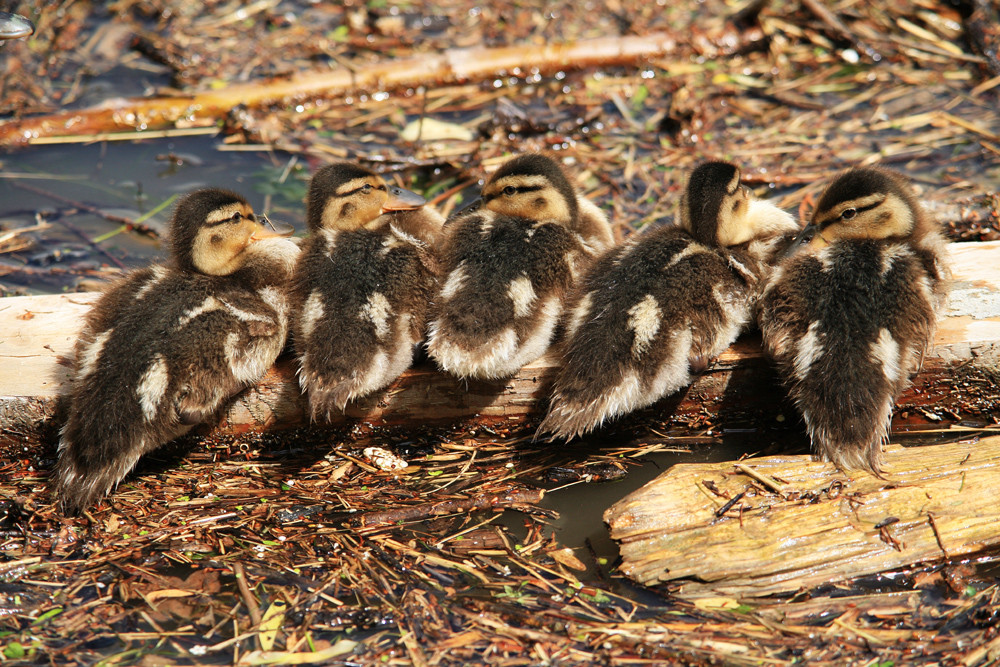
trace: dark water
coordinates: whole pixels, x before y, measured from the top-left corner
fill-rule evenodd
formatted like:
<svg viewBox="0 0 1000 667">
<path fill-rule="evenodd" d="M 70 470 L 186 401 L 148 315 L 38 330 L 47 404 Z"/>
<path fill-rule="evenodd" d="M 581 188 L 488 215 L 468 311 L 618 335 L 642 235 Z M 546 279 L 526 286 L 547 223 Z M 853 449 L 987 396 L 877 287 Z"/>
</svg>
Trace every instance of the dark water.
<svg viewBox="0 0 1000 667">
<path fill-rule="evenodd" d="M 27 294 L 55 293 L 76 287 L 81 270 L 110 266 L 140 267 L 163 255 L 158 240 L 136 232 L 121 232 L 90 246 L 80 235 L 92 240 L 114 233 L 122 224 L 73 205 L 89 205 L 111 215 L 137 220 L 166 204 L 142 223 L 161 232 L 172 211 L 172 199 L 189 191 L 208 186 L 228 188 L 244 194 L 257 211 L 302 228 L 306 170 L 294 157 L 263 152 L 223 151 L 213 137 L 196 136 L 131 142 L 105 142 L 87 145 L 38 146 L 0 157 L 0 228 L 9 230 L 35 225 L 37 212 L 52 225 L 50 229 L 25 234 L 22 238 L 32 240 L 31 247 L 0 255 L 0 271 L 27 267 L 27 271 L 0 276 L 0 284 Z M 39 189 L 59 196 L 68 203 L 40 193 Z"/>
</svg>

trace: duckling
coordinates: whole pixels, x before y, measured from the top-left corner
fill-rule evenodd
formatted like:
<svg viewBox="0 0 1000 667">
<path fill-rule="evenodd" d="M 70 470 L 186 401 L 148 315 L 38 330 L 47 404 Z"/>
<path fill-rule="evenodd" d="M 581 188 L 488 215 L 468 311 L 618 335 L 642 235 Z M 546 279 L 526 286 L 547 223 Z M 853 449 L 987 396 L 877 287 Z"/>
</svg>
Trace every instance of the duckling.
<svg viewBox="0 0 1000 667">
<path fill-rule="evenodd" d="M 424 336 L 428 303 L 436 285 L 437 265 L 433 250 L 444 219 L 417 194 L 387 184 L 383 178 L 365 167 L 349 163 L 338 163 L 323 167 L 312 177 L 307 206 L 307 222 L 310 232 L 295 270 L 295 309 L 298 314 L 293 329 L 301 389 L 307 393 L 312 417 L 329 419 L 335 410 L 343 411 L 349 401 L 386 387 L 412 364 L 414 353 Z"/>
<path fill-rule="evenodd" d="M 932 340 L 937 315 L 942 305 L 947 269 L 943 260 L 944 242 L 917 201 L 903 176 L 881 168 L 864 167 L 844 171 L 821 196 L 810 224 L 802 231 L 798 244 L 767 281 L 760 304 L 759 318 L 766 349 L 773 357 L 794 401 L 803 416 L 816 455 L 845 469 L 880 470 L 882 447 L 887 442 L 894 400 L 906 386 Z"/>
<path fill-rule="evenodd" d="M 754 290 L 779 250 L 799 230 L 792 216 L 767 202 L 755 199 L 750 191 L 740 184 L 740 170 L 732 164 L 711 161 L 694 168 L 680 202 L 679 224 L 662 226 L 635 237 L 601 257 L 583 279 L 568 308 L 564 339 L 560 345 L 562 363 L 556 374 L 547 415 L 539 426 L 538 433 L 569 439 L 601 426 L 605 421 L 646 406 L 691 384 L 692 374 L 704 371 L 710 360 L 731 345 L 751 318 Z"/>
<path fill-rule="evenodd" d="M 64 510 L 71 513 L 87 508 L 112 489 L 131 470 L 142 455 L 187 432 L 193 426 L 211 417 L 224 401 L 264 375 L 284 346 L 288 329 L 288 303 L 286 287 L 298 253 L 298 246 L 259 225 L 249 204 L 239 194 L 219 189 L 202 189 L 180 199 L 171 218 L 170 263 L 134 271 L 107 290 L 90 311 L 76 345 L 67 397 L 68 418 L 61 431 L 56 468 L 57 492 Z"/>
<path fill-rule="evenodd" d="M 559 164 L 545 154 L 525 154 L 505 162 L 484 185 L 480 199 L 455 218 L 449 218 L 441 253 L 443 284 L 435 299 L 427 343 L 428 352 L 441 368 L 461 378 L 489 379 L 507 377 L 543 354 L 550 344 L 563 307 L 563 299 L 581 271 L 595 256 L 613 243 L 613 235 L 604 212 L 579 194 Z"/>
</svg>

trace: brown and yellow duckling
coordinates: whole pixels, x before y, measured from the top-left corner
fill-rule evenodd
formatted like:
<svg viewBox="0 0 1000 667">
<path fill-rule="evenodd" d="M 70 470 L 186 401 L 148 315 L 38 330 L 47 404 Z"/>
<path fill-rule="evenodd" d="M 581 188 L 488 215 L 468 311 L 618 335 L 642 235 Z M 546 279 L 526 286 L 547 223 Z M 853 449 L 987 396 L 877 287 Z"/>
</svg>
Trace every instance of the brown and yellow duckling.
<svg viewBox="0 0 1000 667">
<path fill-rule="evenodd" d="M 480 201 L 465 214 L 448 220 L 441 254 L 443 286 L 436 296 L 428 332 L 428 352 L 441 368 L 459 377 L 483 379 L 508 377 L 547 351 L 563 308 L 563 301 L 577 276 L 596 255 L 611 245 L 614 238 L 604 212 L 580 195 L 556 160 L 542 154 L 526 154 L 507 161 L 490 177 L 482 189 Z"/>
<path fill-rule="evenodd" d="M 648 405 L 689 385 L 693 374 L 703 371 L 711 359 L 725 350 L 752 319 L 753 295 L 778 251 L 798 229 L 793 217 L 767 202 L 758 200 L 740 183 L 740 169 L 725 162 L 712 162 L 700 165 L 692 172 L 680 204 L 679 224 L 658 227 L 605 254 L 584 277 L 567 312 L 566 334 L 561 346 L 562 365 L 555 378 L 549 409 L 537 432 L 567 439 L 589 432 L 609 420 Z"/>
<path fill-rule="evenodd" d="M 178 202 L 170 224 L 171 263 L 135 271 L 108 289 L 89 313 L 77 343 L 68 396 L 68 419 L 62 430 L 56 468 L 57 492 L 63 508 L 71 513 L 87 508 L 115 486 L 144 454 L 185 433 L 193 426 L 210 418 L 227 399 L 263 376 L 284 346 L 288 329 L 287 283 L 299 251 L 296 244 L 260 227 L 249 204 L 239 194 L 215 188 L 193 192 Z"/>
<path fill-rule="evenodd" d="M 424 337 L 428 304 L 436 284 L 436 263 L 433 246 L 444 220 L 417 194 L 388 185 L 382 177 L 368 169 L 348 162 L 325 166 L 312 177 L 307 207 L 307 222 L 310 232 L 295 271 L 295 309 L 294 340 L 299 363 L 299 384 L 307 394 L 313 418 L 328 417 L 336 410 L 342 412 L 349 401 L 386 387 L 411 365 L 415 349 Z"/>
<path fill-rule="evenodd" d="M 932 340 L 937 314 L 943 302 L 944 242 L 917 201 L 904 177 L 888 170 L 869 167 L 852 169 L 840 175 L 819 199 L 812 221 L 787 259 L 772 274 L 761 298 L 759 318 L 765 343 L 804 418 L 815 454 L 845 469 L 879 471 L 883 445 L 887 441 L 894 400 L 906 386 Z"/>
</svg>

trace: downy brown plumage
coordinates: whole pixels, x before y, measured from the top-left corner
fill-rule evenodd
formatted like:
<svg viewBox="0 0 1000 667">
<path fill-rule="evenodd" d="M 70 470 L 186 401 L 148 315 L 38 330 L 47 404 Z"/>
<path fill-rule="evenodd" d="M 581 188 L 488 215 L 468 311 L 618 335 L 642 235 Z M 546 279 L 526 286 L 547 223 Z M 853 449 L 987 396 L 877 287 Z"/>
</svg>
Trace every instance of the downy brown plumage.
<svg viewBox="0 0 1000 667">
<path fill-rule="evenodd" d="M 546 352 L 563 308 L 563 300 L 579 274 L 597 254 L 611 245 L 614 236 L 602 211 L 579 194 L 557 162 L 544 154 L 525 154 L 505 162 L 483 186 L 480 201 L 465 214 L 448 220 L 441 254 L 443 284 L 434 301 L 428 333 L 428 352 L 441 367 L 458 377 L 486 379 L 508 377 Z"/>
<path fill-rule="evenodd" d="M 391 186 L 369 169 L 350 163 L 339 163 L 320 168 L 311 181 L 307 212 L 309 234 L 295 271 L 295 347 L 299 362 L 299 382 L 307 394 L 312 418 L 329 418 L 334 411 L 343 411 L 349 401 L 386 387 L 411 365 L 415 348 L 423 339 L 428 303 L 437 281 L 434 247 L 443 219 L 414 193 Z"/>
<path fill-rule="evenodd" d="M 938 311 L 943 303 L 944 242 L 920 206 L 904 178 L 888 170 L 869 167 L 852 169 L 840 175 L 821 196 L 812 219 L 786 260 L 772 273 L 762 296 L 759 317 L 765 343 L 805 421 L 815 454 L 843 468 L 879 471 L 882 448 L 887 439 L 894 400 L 905 387 L 931 342 Z"/>
<path fill-rule="evenodd" d="M 135 271 L 108 289 L 91 310 L 76 345 L 68 395 L 68 419 L 61 432 L 56 470 L 57 492 L 64 510 L 74 512 L 90 506 L 120 481 L 135 465 L 140 456 L 183 434 L 194 425 L 211 417 L 224 401 L 264 375 L 285 344 L 288 326 L 287 282 L 299 250 L 294 243 L 260 227 L 249 204 L 238 194 L 218 189 L 205 189 L 189 194 L 178 202 L 170 224 L 171 263 Z"/>
<path fill-rule="evenodd" d="M 610 419 L 648 405 L 690 384 L 692 374 L 703 371 L 711 359 L 728 347 L 752 317 L 753 293 L 780 247 L 798 230 L 792 217 L 769 203 L 757 200 L 740 183 L 739 168 L 727 163 L 709 162 L 693 170 L 680 204 L 678 224 L 655 228 L 606 253 L 583 278 L 567 312 L 566 336 L 560 346 L 562 364 L 555 378 L 549 409 L 537 432 L 567 439 L 586 433 Z"/>
</svg>

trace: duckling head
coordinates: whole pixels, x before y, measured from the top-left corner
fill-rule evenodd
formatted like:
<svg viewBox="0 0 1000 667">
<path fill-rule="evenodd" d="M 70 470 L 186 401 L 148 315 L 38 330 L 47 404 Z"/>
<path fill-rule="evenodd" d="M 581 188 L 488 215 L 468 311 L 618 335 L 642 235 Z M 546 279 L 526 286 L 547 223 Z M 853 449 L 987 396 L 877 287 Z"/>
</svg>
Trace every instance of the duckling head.
<svg viewBox="0 0 1000 667">
<path fill-rule="evenodd" d="M 814 212 L 812 221 L 802 232 L 794 245 L 805 244 L 814 249 L 820 249 L 839 239 L 876 240 L 907 237 L 928 232 L 928 223 L 915 197 L 902 177 L 894 172 L 874 167 L 857 167 L 842 173 L 827 189 L 821 197 Z"/>
<path fill-rule="evenodd" d="M 798 229 L 791 216 L 767 202 L 756 199 L 748 187 L 741 185 L 741 172 L 735 165 L 724 162 L 707 162 L 697 166 L 692 172 L 680 204 L 680 225 L 697 240 L 705 245 L 726 247 L 738 245 L 757 239 L 766 239 L 785 234 L 793 234 Z"/>
<path fill-rule="evenodd" d="M 556 223 L 572 228 L 577 223 L 579 208 L 576 191 L 560 165 L 553 159 L 543 154 L 534 153 L 522 155 L 505 162 L 484 185 L 478 202 L 470 203 L 469 208 L 479 207 L 503 215 Z"/>
<path fill-rule="evenodd" d="M 709 246 L 732 245 L 748 240 L 751 236 L 741 223 L 749 207 L 750 193 L 740 182 L 741 172 L 737 166 L 725 162 L 707 162 L 699 165 L 692 171 L 680 204 L 680 225 L 698 241 Z"/>
<path fill-rule="evenodd" d="M 259 224 L 251 206 L 237 193 L 222 189 L 210 188 L 196 191 L 182 198 L 176 206 L 171 223 L 171 252 L 177 266 L 182 270 L 218 276 L 228 275 L 243 267 L 252 254 L 248 251 L 254 242 L 284 234 L 266 229 Z"/>
<path fill-rule="evenodd" d="M 384 179 L 373 171 L 356 164 L 344 162 L 327 165 L 316 172 L 311 179 L 307 205 L 307 224 L 311 232 L 327 229 L 342 231 L 351 231 L 371 226 L 385 212 L 418 209 L 427 202 L 424 198 L 408 190 L 388 185 Z"/>
</svg>

